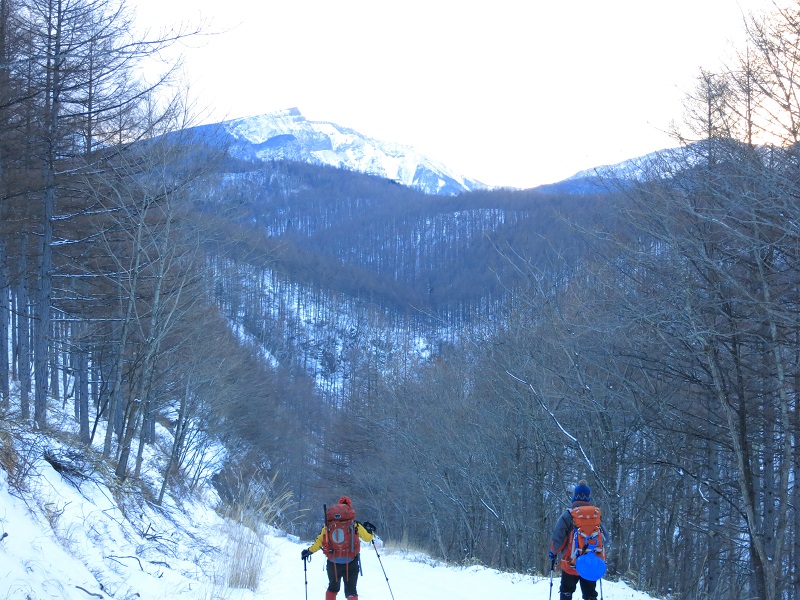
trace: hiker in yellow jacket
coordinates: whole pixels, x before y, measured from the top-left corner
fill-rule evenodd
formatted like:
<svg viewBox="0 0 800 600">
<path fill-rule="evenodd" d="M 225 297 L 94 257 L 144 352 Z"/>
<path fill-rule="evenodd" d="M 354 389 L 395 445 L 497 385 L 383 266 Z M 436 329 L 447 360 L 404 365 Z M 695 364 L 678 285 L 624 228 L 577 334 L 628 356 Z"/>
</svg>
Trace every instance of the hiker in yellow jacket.
<svg viewBox="0 0 800 600">
<path fill-rule="evenodd" d="M 345 583 L 345 596 L 350 600 L 358 600 L 357 589 L 360 562 L 360 540 L 371 543 L 376 527 L 368 522 L 360 523 L 355 520 L 355 515 L 350 498 L 342 495 L 338 503 L 326 509 L 326 523 L 312 545 L 300 554 L 304 561 L 321 548 L 328 559 L 327 570 L 329 584 L 324 600 L 335 600 L 343 578 Z"/>
</svg>

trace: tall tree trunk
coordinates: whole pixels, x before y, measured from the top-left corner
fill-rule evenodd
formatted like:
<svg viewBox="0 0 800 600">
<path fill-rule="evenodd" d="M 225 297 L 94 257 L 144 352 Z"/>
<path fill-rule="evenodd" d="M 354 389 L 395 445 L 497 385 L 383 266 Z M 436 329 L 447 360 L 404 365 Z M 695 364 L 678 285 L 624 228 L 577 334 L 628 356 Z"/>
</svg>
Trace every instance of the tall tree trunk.
<svg viewBox="0 0 800 600">
<path fill-rule="evenodd" d="M 27 249 L 23 246 L 20 257 L 22 275 L 17 290 L 16 298 L 17 344 L 17 369 L 20 385 L 21 418 L 26 422 L 31 416 L 30 404 L 31 380 L 30 324 L 30 311 L 27 286 L 29 281 L 26 271 L 27 259 Z"/>
<path fill-rule="evenodd" d="M 147 431 L 152 418 L 151 409 L 150 393 L 148 391 L 148 398 L 144 401 L 142 409 L 142 424 L 139 437 L 139 442 L 135 464 L 134 473 L 134 478 L 139 478 L 141 475 L 144 448 L 146 444 L 148 437 Z"/>
<path fill-rule="evenodd" d="M 0 242 L 0 409 L 5 410 L 9 409 L 10 396 L 9 369 L 9 355 L 8 351 L 9 345 L 10 307 L 10 293 L 5 242 Z M 0 10 L 0 21 L 2 18 L 2 10 Z"/>
<path fill-rule="evenodd" d="M 138 398 L 130 398 L 127 409 L 125 419 L 126 424 L 123 437 L 120 443 L 120 450 L 118 462 L 115 472 L 116 477 L 122 481 L 127 477 L 127 466 L 130 454 L 132 443 L 139 421 L 140 407 L 141 403 Z"/>
<path fill-rule="evenodd" d="M 86 444 L 90 444 L 89 401 L 89 368 L 88 353 L 86 347 L 86 323 L 76 323 L 74 336 L 78 337 L 73 346 L 76 350 L 75 359 L 75 383 L 74 387 L 77 418 L 79 425 L 79 435 L 82 442 Z"/>
<path fill-rule="evenodd" d="M 179 458 L 181 454 L 188 427 L 187 416 L 187 408 L 189 401 L 193 379 L 191 375 L 187 376 L 184 393 L 180 401 L 178 417 L 175 427 L 173 442 L 168 462 L 165 469 L 162 483 L 156 503 L 160 506 L 162 503 L 168 483 L 172 477 L 173 471 L 179 469 Z"/>
<path fill-rule="evenodd" d="M 132 309 L 129 304 L 126 318 L 122 322 L 120 327 L 119 336 L 116 340 L 114 348 L 114 355 L 111 360 L 111 368 L 109 379 L 110 390 L 106 414 L 107 418 L 107 426 L 104 439 L 103 456 L 106 459 L 110 458 L 114 433 L 121 431 L 118 427 L 119 413 L 122 406 L 122 388 L 123 368 L 128 338 L 129 321 Z"/>
<path fill-rule="evenodd" d="M 706 559 L 708 566 L 706 589 L 706 596 L 711 599 L 715 599 L 719 597 L 721 559 L 720 554 L 720 545 L 723 539 L 721 535 L 720 518 L 721 514 L 720 507 L 721 497 L 715 489 L 709 490 L 709 503 L 708 507 Z M 709 467 L 709 481 L 711 476 L 719 471 L 719 454 L 718 447 L 713 441 L 709 441 L 707 447 L 707 463 Z"/>
<path fill-rule="evenodd" d="M 47 426 L 48 369 L 50 360 L 51 311 L 53 260 L 52 250 L 53 240 L 53 225 L 56 197 L 56 176 L 59 133 L 59 116 L 61 104 L 62 69 L 64 58 L 61 52 L 63 31 L 63 23 L 62 0 L 55 0 L 50 6 L 49 24 L 51 28 L 48 34 L 48 63 L 46 95 L 47 133 L 44 172 L 44 188 L 43 209 L 41 219 L 41 247 L 39 271 L 39 288 L 36 303 L 37 308 L 34 326 L 35 385 L 34 420 L 37 426 L 41 429 Z"/>
</svg>

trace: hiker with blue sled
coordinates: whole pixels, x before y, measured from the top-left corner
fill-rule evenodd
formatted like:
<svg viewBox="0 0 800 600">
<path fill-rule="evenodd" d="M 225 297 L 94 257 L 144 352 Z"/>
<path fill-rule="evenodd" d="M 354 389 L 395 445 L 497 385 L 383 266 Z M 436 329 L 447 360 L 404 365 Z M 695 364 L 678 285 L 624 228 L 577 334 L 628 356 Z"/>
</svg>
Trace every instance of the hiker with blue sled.
<svg viewBox="0 0 800 600">
<path fill-rule="evenodd" d="M 551 546 L 549 554 L 551 562 L 551 590 L 552 588 L 552 574 L 557 562 L 562 572 L 560 587 L 560 600 L 571 600 L 576 588 L 580 584 L 583 600 L 596 600 L 598 596 L 596 585 L 606 572 L 606 549 L 609 543 L 609 539 L 601 523 L 602 510 L 593 504 L 591 490 L 586 481 L 581 480 L 574 489 L 571 505 L 560 517 L 553 530 Z"/>
</svg>

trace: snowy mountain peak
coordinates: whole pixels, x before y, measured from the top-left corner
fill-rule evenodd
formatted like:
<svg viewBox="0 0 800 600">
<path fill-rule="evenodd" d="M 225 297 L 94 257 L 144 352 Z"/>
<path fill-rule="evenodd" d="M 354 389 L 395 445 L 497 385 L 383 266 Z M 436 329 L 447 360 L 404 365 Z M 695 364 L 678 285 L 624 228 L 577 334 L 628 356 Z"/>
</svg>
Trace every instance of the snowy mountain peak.
<svg viewBox="0 0 800 600">
<path fill-rule="evenodd" d="M 337 167 L 387 178 L 431 194 L 450 195 L 488 187 L 479 182 L 455 173 L 440 163 L 426 157 L 410 147 L 374 139 L 361 134 L 354 130 L 325 121 L 311 121 L 305 118 L 297 107 L 270 113 L 227 121 L 220 126 L 232 139 L 231 151 L 234 156 L 250 160 L 293 160 Z"/>
<path fill-rule="evenodd" d="M 238 140 L 242 140 L 257 145 L 262 144 L 274 136 L 307 126 L 308 121 L 296 107 L 266 114 L 232 120 L 224 123 L 225 129 Z"/>
</svg>

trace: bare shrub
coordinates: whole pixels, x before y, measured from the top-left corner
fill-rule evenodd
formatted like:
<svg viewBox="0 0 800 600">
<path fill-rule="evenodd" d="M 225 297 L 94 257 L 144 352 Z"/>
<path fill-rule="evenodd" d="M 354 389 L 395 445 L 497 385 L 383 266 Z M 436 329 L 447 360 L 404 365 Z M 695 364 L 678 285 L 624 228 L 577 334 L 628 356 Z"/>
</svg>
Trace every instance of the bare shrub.
<svg viewBox="0 0 800 600">
<path fill-rule="evenodd" d="M 0 465 L 8 474 L 9 480 L 13 477 L 17 470 L 20 459 L 14 444 L 13 439 L 8 431 L 0 430 Z"/>
<path fill-rule="evenodd" d="M 0 436 L 0 465 L 7 473 L 7 480 L 9 489 L 15 491 L 19 495 L 27 490 L 28 482 L 33 475 L 37 459 L 42 455 L 43 449 L 40 443 L 35 439 L 24 436 L 7 421 L 1 423 Z"/>
<path fill-rule="evenodd" d="M 225 543 L 223 549 L 224 558 L 221 567 L 221 575 L 228 586 L 234 588 L 242 588 L 257 592 L 258 584 L 262 577 L 264 560 L 268 549 L 264 540 L 267 530 L 276 524 L 281 515 L 285 514 L 293 504 L 291 492 L 276 486 L 276 476 L 270 479 L 255 477 L 247 478 L 240 476 L 235 478 L 229 489 L 228 499 L 220 506 L 220 513 L 225 519 Z"/>
</svg>

